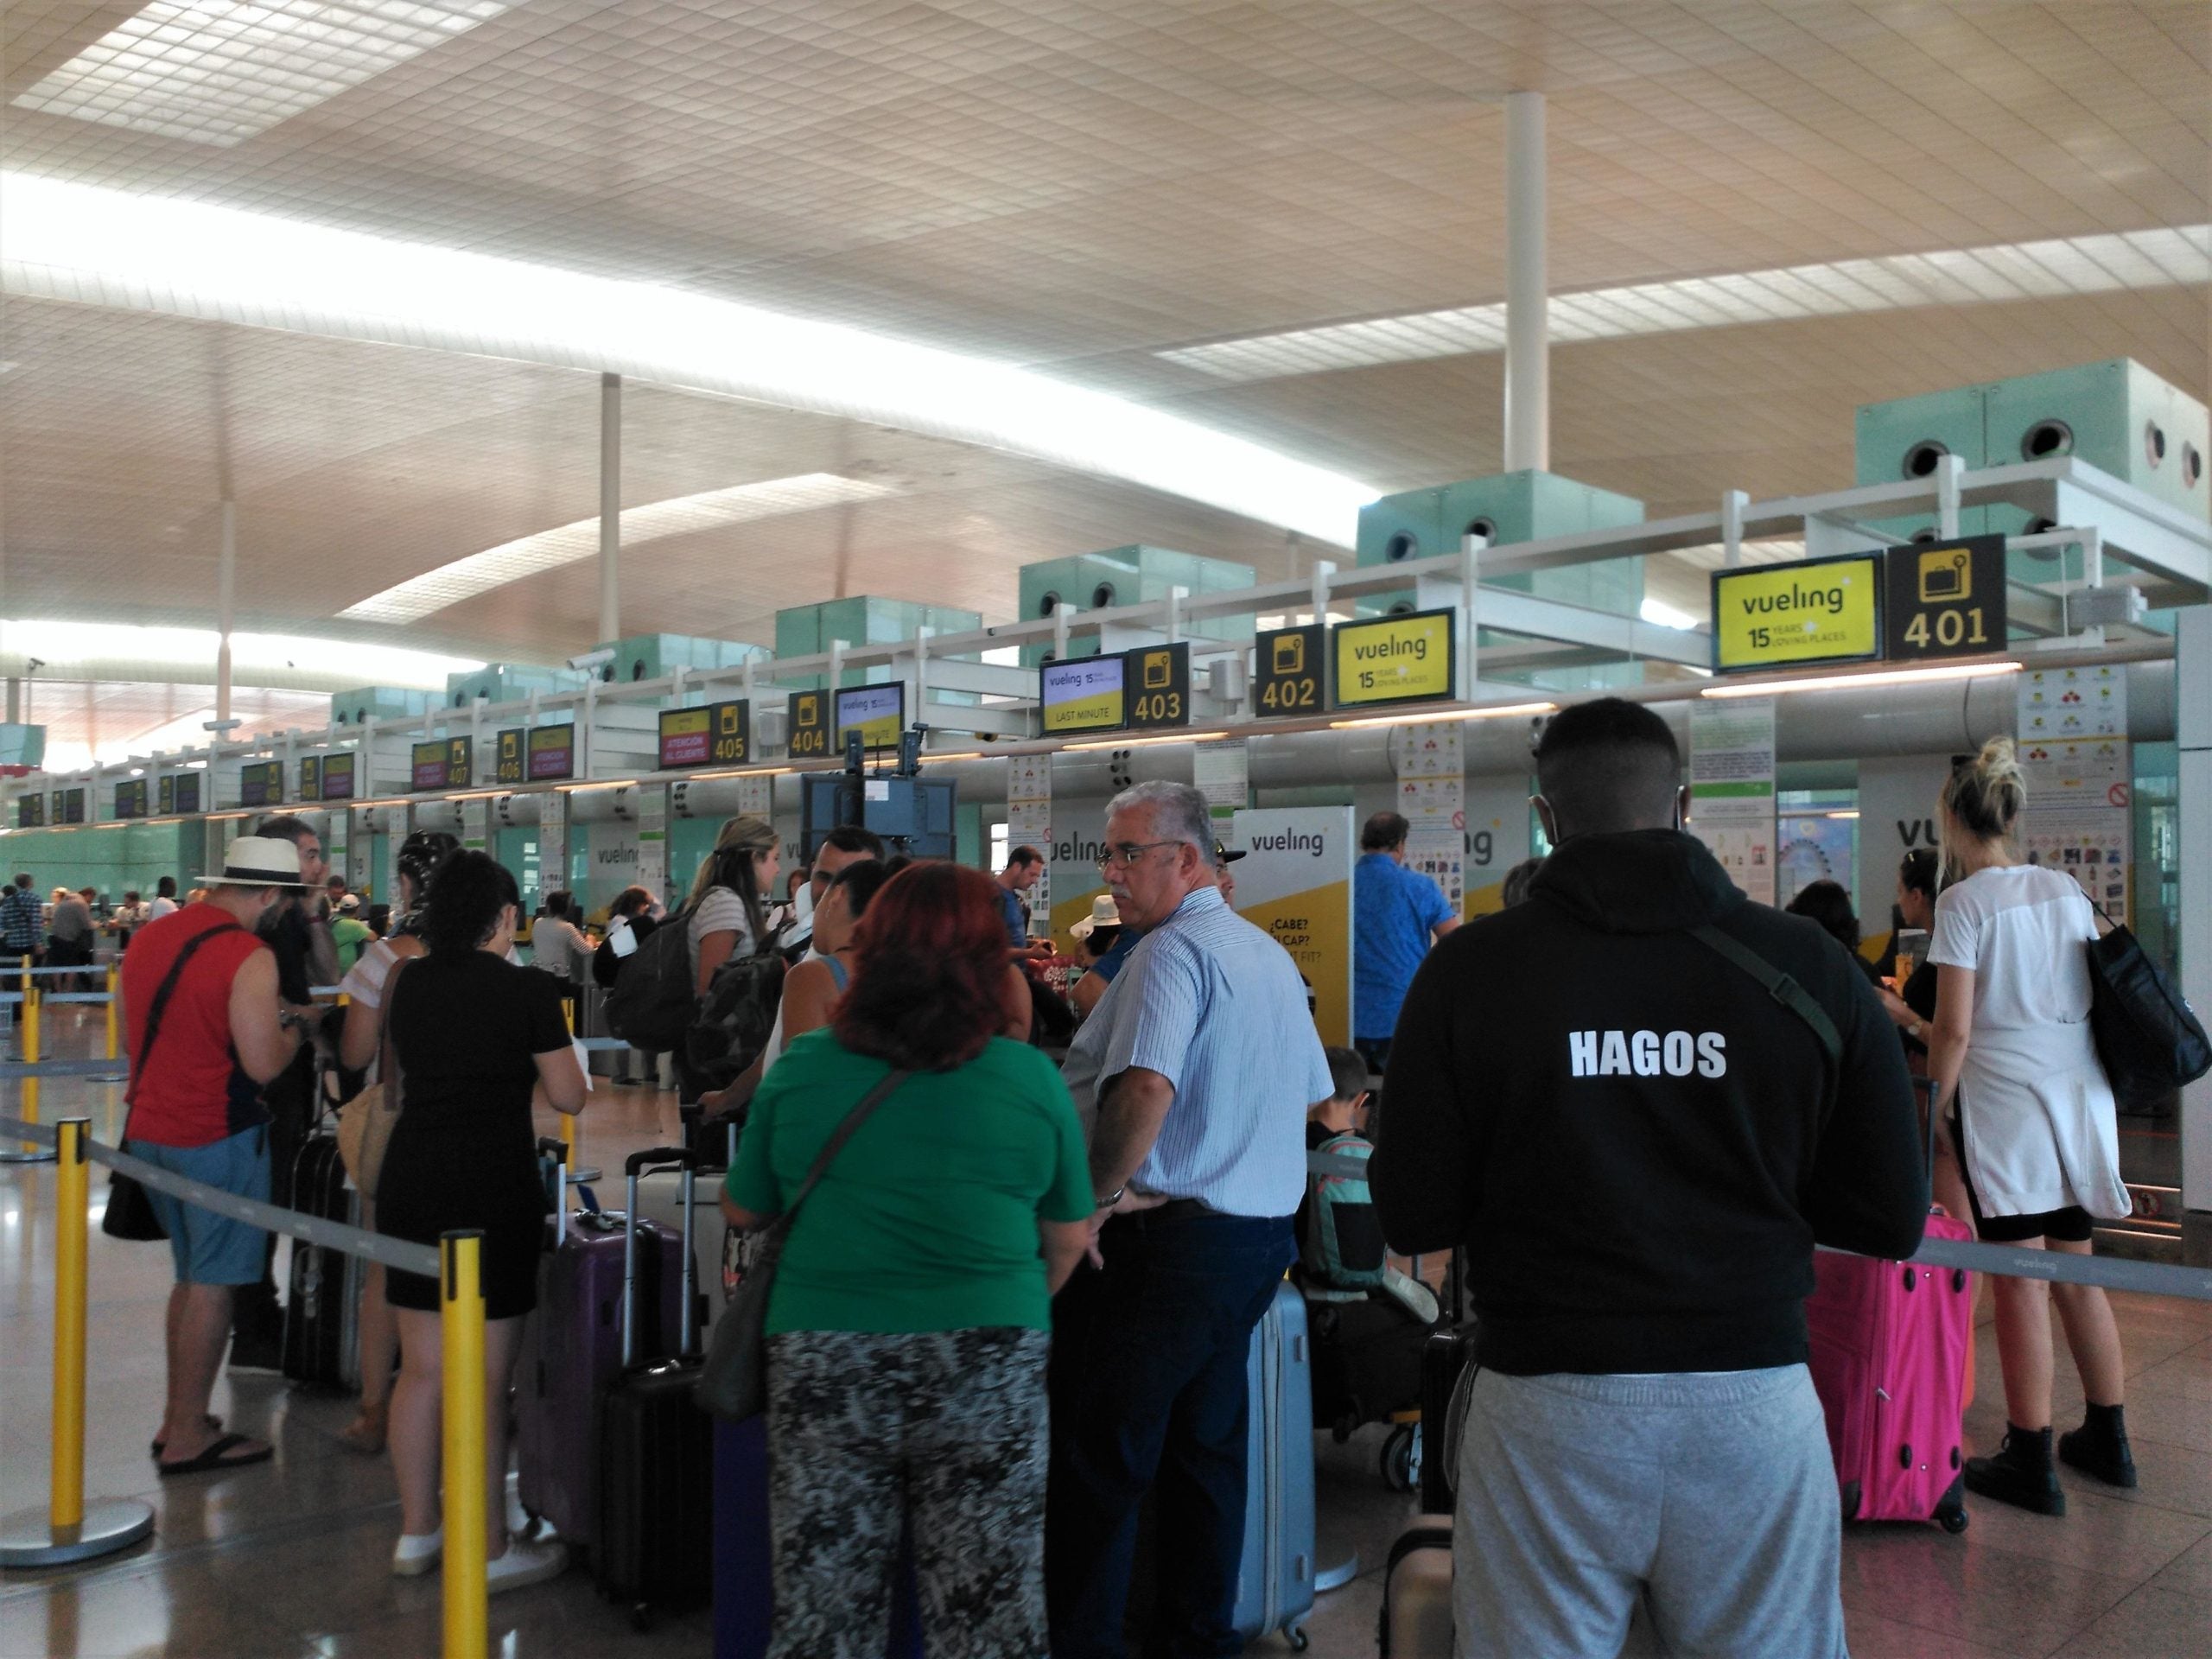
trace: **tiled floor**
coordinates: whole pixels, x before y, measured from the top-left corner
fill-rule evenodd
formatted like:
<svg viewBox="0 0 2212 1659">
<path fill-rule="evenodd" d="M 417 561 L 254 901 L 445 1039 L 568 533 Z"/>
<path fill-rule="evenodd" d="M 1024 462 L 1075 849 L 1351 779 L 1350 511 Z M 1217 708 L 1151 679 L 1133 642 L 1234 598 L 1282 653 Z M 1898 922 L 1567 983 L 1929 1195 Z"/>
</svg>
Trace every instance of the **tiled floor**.
<svg viewBox="0 0 2212 1659">
<path fill-rule="evenodd" d="M 152 1543 L 71 1573 L 11 1573 L 0 1580 L 0 1659 L 160 1655 L 174 1659 L 430 1659 L 439 1649 L 437 1580 L 393 1580 L 385 1566 L 397 1515 L 388 1464 L 349 1456 L 334 1437 L 352 1414 L 348 1400 L 295 1392 L 274 1378 L 224 1378 L 215 1409 L 279 1446 L 275 1463 L 227 1477 L 158 1482 L 144 1450 L 160 1409 L 160 1307 L 169 1281 L 166 1249 L 115 1243 L 93 1230 L 91 1263 L 88 1493 L 143 1497 L 157 1510 Z M 2114 1494 L 2069 1477 L 2070 1514 L 2052 1521 L 1977 1502 L 1963 1537 L 1923 1527 L 1853 1528 L 1846 1541 L 1843 1592 L 1858 1659 L 2122 1655 L 2144 1659 L 2212 1653 L 2212 1306 L 2115 1298 L 2132 1375 L 2128 1412 L 2144 1481 L 2139 1491 Z M 54 1188 L 50 1168 L 0 1170 L 0 1511 L 42 1505 L 46 1489 Z M 1362 1575 L 1318 1604 L 1309 1624 L 1314 1655 L 1338 1659 L 1373 1654 L 1383 1557 L 1413 1503 L 1384 1490 L 1375 1471 L 1380 1431 L 1369 1429 L 1342 1447 L 1319 1438 L 1322 1560 L 1358 1552 Z M 706 1617 L 671 1618 L 645 1637 L 574 1574 L 493 1601 L 493 1652 L 515 1659 L 708 1654 Z M 674 1125 L 673 1097 L 618 1090 L 599 1094 L 583 1131 L 586 1161 L 616 1167 L 622 1152 L 664 1138 Z M 48 1084 L 45 1117 L 82 1110 L 105 1141 L 119 1127 L 119 1089 L 72 1082 Z M 1986 1447 L 2002 1430 L 2002 1404 L 1993 1343 L 1986 1326 L 1978 1344 L 1978 1398 L 1967 1420 L 1970 1443 Z M 2080 1389 L 2061 1350 L 2060 1416 L 2079 1410 Z M 14 1111 L 16 1084 L 3 1084 L 0 1109 Z"/>
</svg>

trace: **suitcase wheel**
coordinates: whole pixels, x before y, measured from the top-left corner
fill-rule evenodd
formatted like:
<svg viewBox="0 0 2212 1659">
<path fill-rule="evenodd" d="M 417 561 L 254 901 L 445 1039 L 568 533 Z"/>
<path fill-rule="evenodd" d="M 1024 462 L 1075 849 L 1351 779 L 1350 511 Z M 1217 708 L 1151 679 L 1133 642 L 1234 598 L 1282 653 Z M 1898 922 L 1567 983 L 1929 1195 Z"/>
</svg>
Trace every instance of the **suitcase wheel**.
<svg viewBox="0 0 2212 1659">
<path fill-rule="evenodd" d="M 1861 1483 L 1854 1480 L 1844 1483 L 1840 1492 L 1841 1516 L 1846 1520 L 1855 1519 L 1859 1513 L 1862 1495 Z"/>
<path fill-rule="evenodd" d="M 1395 1426 L 1384 1442 L 1380 1457 L 1381 1474 L 1388 1489 L 1402 1494 L 1412 1492 L 1420 1483 L 1422 1450 L 1419 1423 L 1402 1423 Z"/>
<path fill-rule="evenodd" d="M 654 1611 L 648 1603 L 639 1602 L 633 1605 L 630 1611 L 630 1621 L 633 1629 L 640 1634 L 650 1633 L 654 1623 Z"/>
<path fill-rule="evenodd" d="M 1311 1637 L 1301 1624 L 1293 1624 L 1285 1627 L 1283 1633 L 1294 1652 L 1304 1653 L 1310 1648 Z"/>
</svg>

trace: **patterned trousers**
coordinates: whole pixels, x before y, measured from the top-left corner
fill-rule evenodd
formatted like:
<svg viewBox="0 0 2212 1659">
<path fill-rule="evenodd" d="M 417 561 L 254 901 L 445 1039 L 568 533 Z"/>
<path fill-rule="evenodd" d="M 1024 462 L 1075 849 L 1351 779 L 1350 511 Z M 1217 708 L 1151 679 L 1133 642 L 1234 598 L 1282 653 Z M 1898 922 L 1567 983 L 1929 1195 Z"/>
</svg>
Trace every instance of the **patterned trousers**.
<svg viewBox="0 0 2212 1659">
<path fill-rule="evenodd" d="M 1047 1649 L 1043 1574 L 1043 1527 L 1047 1457 L 1046 1332 L 991 1326 L 916 1335 L 802 1331 L 773 1336 L 768 1344 L 770 1477 L 775 1618 L 768 1659 L 882 1659 L 887 1652 L 900 1535 L 911 1535 L 926 1654 L 935 1659 L 1038 1659 Z"/>
</svg>

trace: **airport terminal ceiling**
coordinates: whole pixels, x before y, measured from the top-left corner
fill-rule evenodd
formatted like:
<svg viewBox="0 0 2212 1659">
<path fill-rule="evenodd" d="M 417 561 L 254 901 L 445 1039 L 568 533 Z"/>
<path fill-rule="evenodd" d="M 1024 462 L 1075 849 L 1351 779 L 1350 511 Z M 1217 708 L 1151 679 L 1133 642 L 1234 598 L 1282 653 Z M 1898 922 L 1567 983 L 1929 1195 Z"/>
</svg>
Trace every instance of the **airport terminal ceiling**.
<svg viewBox="0 0 2212 1659">
<path fill-rule="evenodd" d="M 211 142 L 60 112 L 78 56 L 135 10 L 16 0 L 0 13 L 0 161 L 12 174 L 172 197 L 682 289 L 977 355 L 1142 402 L 1389 491 L 1499 470 L 1501 355 L 1483 348 L 1293 373 L 1211 346 L 1495 303 L 1503 296 L 1502 93 L 1539 89 L 1548 96 L 1551 289 L 1562 296 L 1874 259 L 1903 261 L 1894 308 L 1793 315 L 1773 284 L 1704 289 L 1706 325 L 1557 340 L 1552 353 L 1552 470 L 1643 499 L 1653 515 L 1711 508 L 1726 487 L 1768 497 L 1849 485 L 1854 405 L 2104 358 L 2131 357 L 2187 391 L 2205 387 L 2212 12 L 2199 5 L 1198 5 L 1184 3 L 724 8 L 529 0 L 276 123 Z M 546 662 L 594 642 L 590 562 L 519 581 L 400 627 L 338 618 L 367 594 L 457 558 L 588 518 L 597 508 L 598 385 L 588 372 L 24 296 L 0 294 L 0 539 L 7 615 L 211 625 L 218 500 L 238 504 L 238 622 Z M 866 421 L 631 384 L 625 397 L 624 505 L 820 474 L 855 484 L 832 503 L 662 537 L 625 558 L 625 627 L 760 639 L 777 608 L 845 592 L 918 598 L 1010 617 L 1020 564 L 1139 540 L 1251 563 L 1264 582 L 1349 552 L 1161 491 Z M 2077 251 L 2024 289 L 2021 254 L 1943 257 L 2070 239 Z"/>
</svg>

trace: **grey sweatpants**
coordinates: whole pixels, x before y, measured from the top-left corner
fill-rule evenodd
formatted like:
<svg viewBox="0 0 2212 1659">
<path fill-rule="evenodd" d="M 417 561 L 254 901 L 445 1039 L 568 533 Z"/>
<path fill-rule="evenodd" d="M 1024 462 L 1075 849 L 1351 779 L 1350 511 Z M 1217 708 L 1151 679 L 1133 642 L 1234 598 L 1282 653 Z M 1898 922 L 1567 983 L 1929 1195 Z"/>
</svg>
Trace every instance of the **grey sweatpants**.
<svg viewBox="0 0 2212 1659">
<path fill-rule="evenodd" d="M 1700 1659 L 1846 1659 L 1840 1591 L 1840 1506 L 1821 1405 L 1802 1365 L 1736 1373 L 1640 1377 L 1569 1375 L 1512 1376 L 1485 1370 L 1474 1379 L 1459 1457 L 1454 1548 L 1456 1624 L 1459 1659 L 1613 1659 L 1630 1640 L 1631 1615 L 1643 1605 L 1636 1649 Z"/>
</svg>

